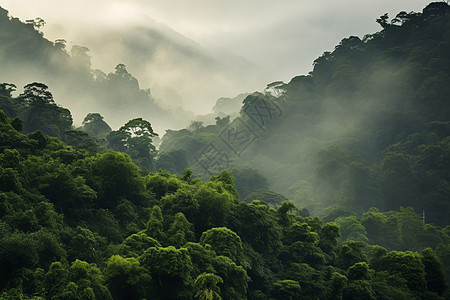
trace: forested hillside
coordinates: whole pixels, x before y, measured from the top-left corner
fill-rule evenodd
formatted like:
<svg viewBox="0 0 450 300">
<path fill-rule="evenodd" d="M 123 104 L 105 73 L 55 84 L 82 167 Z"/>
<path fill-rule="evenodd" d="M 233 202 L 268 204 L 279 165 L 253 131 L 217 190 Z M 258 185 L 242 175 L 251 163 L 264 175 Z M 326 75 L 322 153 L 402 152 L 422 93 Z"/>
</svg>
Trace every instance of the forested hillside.
<svg viewBox="0 0 450 300">
<path fill-rule="evenodd" d="M 46 22 L 39 18 L 24 22 L 9 15 L 8 11 L 0 7 L 0 58 L 2 70 L 0 77 L 0 82 L 11 82 L 20 87 L 32 82 L 42 82 L 49 86 L 51 90 L 58 98 L 58 103 L 67 107 L 73 112 L 79 124 L 88 113 L 95 111 L 100 111 L 114 128 L 118 127 L 129 119 L 137 117 L 151 118 L 156 120 L 160 129 L 170 125 L 178 127 L 188 123 L 189 118 L 193 118 L 193 114 L 178 109 L 163 107 L 157 102 L 149 89 L 141 87 L 137 79 L 129 73 L 123 61 L 118 61 L 108 67 L 113 72 L 108 72 L 93 68 L 91 60 L 91 53 L 87 46 L 72 44 L 63 39 L 52 41 L 45 39 L 41 31 Z"/>
<path fill-rule="evenodd" d="M 386 14 L 377 20 L 383 30 L 360 39 L 355 36 L 343 39 L 332 52 L 326 52 L 314 62 L 314 70 L 307 75 L 295 77 L 289 83 L 277 82 L 268 85 L 264 93 L 256 93 L 244 99 L 240 117 L 234 119 L 219 118 L 216 126 L 198 126 L 179 131 L 168 131 L 162 141 L 160 151 L 187 150 L 189 164 L 194 168 L 194 174 L 207 177 L 213 168 L 234 168 L 233 174 L 246 173 L 236 183 L 241 186 L 252 185 L 254 176 L 263 175 L 269 183 L 269 187 L 318 215 L 360 213 L 374 206 L 384 211 L 412 205 L 419 214 L 424 210 L 429 222 L 445 226 L 450 223 L 449 152 L 450 108 L 449 104 L 450 60 L 450 21 L 449 6 L 444 2 L 431 3 L 422 13 L 402 12 L 390 21 Z M 263 188 L 255 185 L 254 190 Z"/>
<path fill-rule="evenodd" d="M 448 265 L 450 236 L 447 228 L 443 230 L 429 225 L 424 226 L 411 209 L 385 214 L 373 209 L 360 217 L 338 218 L 336 222 L 324 223 L 317 217 L 305 217 L 291 202 L 285 201 L 275 209 L 260 201 L 245 203 L 240 201 L 230 172 L 225 171 L 205 182 L 192 177 L 192 171 L 187 169 L 178 177 L 166 171 L 149 172 L 137 167 L 126 154 L 110 151 L 91 155 L 84 149 L 71 147 L 38 131 L 25 135 L 20 133 L 22 123 L 18 119 L 10 120 L 1 110 L 0 115 L 0 200 L 0 286 L 2 299 L 212 299 L 337 299 L 441 299 L 447 289 L 443 267 L 437 255 Z M 367 237 L 390 248 L 423 249 L 418 252 L 389 251 L 380 246 L 369 246 Z"/>
<path fill-rule="evenodd" d="M 158 136 L 153 129 L 156 122 L 139 117 L 132 118 L 117 130 L 112 130 L 103 118 L 101 109 L 88 113 L 80 127 L 73 127 L 71 111 L 59 105 L 47 84 L 32 80 L 16 97 L 14 83 L 0 83 L 0 299 L 450 299 L 450 164 L 450 110 L 448 105 L 450 72 L 450 6 L 442 1 L 428 5 L 421 13 L 400 13 L 391 21 L 386 14 L 377 20 L 383 30 L 360 39 L 356 37 L 345 38 L 332 52 L 326 52 L 314 62 L 314 70 L 307 75 L 295 77 L 289 83 L 273 82 L 262 92 L 220 100 L 216 106 L 216 124 L 206 126 L 197 120 L 184 130 L 167 130 L 157 150 Z M 102 82 L 120 102 L 122 95 L 116 91 L 134 91 L 126 97 L 150 97 L 120 63 Z M 2 11 L 0 18 L 5 24 L 12 22 L 42 42 L 37 29 L 9 17 Z M 222 113 L 228 110 L 232 115 L 239 97 L 244 100 L 239 115 L 233 118 Z M 75 58 L 64 52 L 59 52 L 67 62 Z M 21 33 L 19 40 L 24 44 L 28 38 Z M 39 62 L 44 69 L 48 62 Z"/>
</svg>

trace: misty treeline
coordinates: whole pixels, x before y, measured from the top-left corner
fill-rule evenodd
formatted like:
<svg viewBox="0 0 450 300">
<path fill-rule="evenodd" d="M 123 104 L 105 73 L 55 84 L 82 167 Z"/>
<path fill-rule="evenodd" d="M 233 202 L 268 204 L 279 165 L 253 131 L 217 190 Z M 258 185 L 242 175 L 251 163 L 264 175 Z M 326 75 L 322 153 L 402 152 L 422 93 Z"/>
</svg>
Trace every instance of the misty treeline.
<svg viewBox="0 0 450 300">
<path fill-rule="evenodd" d="M 31 80 L 17 97 L 14 83 L 0 83 L 0 170 L 0 298 L 9 299 L 443 299 L 449 298 L 450 257 L 449 196 L 450 169 L 449 108 L 446 102 L 450 94 L 450 7 L 444 2 L 430 4 L 420 13 L 400 13 L 391 20 L 386 14 L 377 20 L 383 30 L 362 38 L 350 37 L 316 60 L 311 74 L 293 78 L 290 83 L 273 82 L 264 91 L 245 96 L 239 114 L 219 113 L 212 126 L 195 120 L 186 130 L 167 130 L 158 149 L 152 119 L 132 118 L 117 130 L 112 130 L 100 113 L 88 112 L 81 127 L 74 128 L 70 111 L 56 104 L 49 87 L 40 81 Z M 115 99 L 120 100 L 132 85 L 128 100 L 148 92 L 140 90 L 136 79 L 119 63 L 115 72 L 101 77 Z M 12 30 L 24 30 L 17 40 L 45 45 L 34 23 L 25 24 L 1 11 L 0 18 Z M 61 51 L 63 59 L 73 60 L 73 56 Z M 216 107 L 233 107 L 222 100 Z M 2 55 L 9 46 L 0 44 Z"/>
<path fill-rule="evenodd" d="M 382 31 L 362 37 L 351 37 L 343 39 L 332 52 L 326 52 L 314 62 L 314 69 L 308 75 L 295 77 L 288 83 L 274 82 L 263 92 L 254 94 L 244 99 L 239 118 L 229 120 L 221 116 L 216 125 L 202 126 L 196 123 L 184 130 L 167 131 L 160 146 L 162 153 L 185 148 L 189 164 L 199 176 L 208 172 L 204 166 L 227 165 L 238 178 L 236 182 L 242 199 L 258 189 L 271 189 L 283 194 L 297 205 L 306 208 L 311 212 L 331 219 L 340 215 L 360 214 L 371 207 L 377 207 L 382 211 L 397 210 L 401 207 L 413 206 L 420 215 L 424 210 L 429 222 L 445 226 L 450 222 L 449 156 L 450 110 L 449 102 L 450 58 L 450 19 L 446 2 L 431 3 L 422 13 L 400 13 L 391 20 L 385 15 L 376 20 L 382 27 Z M 210 149 L 227 155 L 209 155 L 220 159 L 206 163 L 207 153 Z M 266 181 L 258 179 L 261 174 Z"/>
<path fill-rule="evenodd" d="M 192 170 L 187 168 L 178 176 L 164 170 L 153 172 L 137 167 L 127 154 L 106 149 L 94 154 L 86 149 L 70 146 L 39 131 L 22 135 L 23 123 L 0 112 L 0 287 L 2 299 L 288 299 L 441 299 L 448 297 L 445 275 L 449 276 L 450 238 L 449 226 L 444 229 L 421 223 L 412 207 L 395 212 L 383 213 L 373 208 L 361 216 L 339 217 L 333 222 L 325 223 L 317 217 L 308 217 L 290 201 L 283 201 L 274 208 L 259 200 L 248 203 L 240 200 L 231 172 L 224 171 L 204 182 L 192 176 Z"/>
<path fill-rule="evenodd" d="M 172 126 L 180 126 L 180 124 L 188 124 L 188 118 L 192 118 L 193 114 L 177 109 L 162 108 L 155 100 L 149 89 L 142 89 L 137 79 L 128 72 L 124 64 L 118 62 L 111 66 L 115 71 L 108 73 L 92 67 L 92 59 L 89 48 L 81 45 L 70 44 L 64 39 L 50 41 L 43 37 L 42 28 L 46 23 L 40 18 L 23 22 L 17 18 L 9 16 L 8 11 L 0 7 L 0 59 L 2 63 L 2 73 L 0 77 L 21 87 L 32 82 L 42 82 L 49 86 L 52 93 L 58 97 L 58 103 L 71 108 L 72 112 L 76 113 L 77 124 L 82 122 L 82 117 L 93 111 L 101 111 L 102 115 L 108 119 L 112 127 L 117 128 L 130 119 L 137 117 L 141 117 L 158 120 L 162 129 L 170 123 L 166 120 L 171 120 Z"/>
</svg>

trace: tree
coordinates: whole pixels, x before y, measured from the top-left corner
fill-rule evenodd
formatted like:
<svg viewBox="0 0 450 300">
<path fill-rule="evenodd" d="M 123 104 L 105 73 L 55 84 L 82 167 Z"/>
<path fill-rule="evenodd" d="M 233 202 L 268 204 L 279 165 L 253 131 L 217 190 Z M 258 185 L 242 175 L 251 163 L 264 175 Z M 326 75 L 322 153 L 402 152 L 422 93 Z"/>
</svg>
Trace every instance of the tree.
<svg viewBox="0 0 450 300">
<path fill-rule="evenodd" d="M 364 227 L 360 222 L 356 216 L 351 216 L 347 217 L 340 217 L 335 220 L 335 223 L 339 226 L 339 230 L 340 234 L 339 242 L 343 242 L 349 240 L 365 242 L 368 242 L 366 229 Z"/>
<path fill-rule="evenodd" d="M 24 128 L 24 122 L 18 117 L 14 118 L 11 122 L 11 125 L 16 131 L 21 132 Z"/>
<path fill-rule="evenodd" d="M 242 259 L 243 249 L 242 242 L 240 238 L 236 233 L 225 227 L 221 227 L 219 228 L 213 228 L 203 233 L 200 239 L 200 244 L 204 245 L 209 244 L 214 251 L 219 255 L 227 256 L 231 259 L 236 263 L 240 263 Z"/>
<path fill-rule="evenodd" d="M 307 223 L 294 222 L 293 224 L 286 228 L 284 228 L 283 239 L 284 247 L 281 249 L 280 258 L 286 264 L 302 261 L 314 267 L 321 267 L 325 262 L 325 255 L 318 245 L 319 241 L 319 234 L 311 229 L 313 228 Z"/>
<path fill-rule="evenodd" d="M 108 259 L 106 267 L 103 272 L 105 276 L 106 283 L 114 299 L 142 299 L 151 295 L 150 291 L 151 277 L 140 264 L 136 258 L 124 258 L 118 255 L 114 255 Z"/>
<path fill-rule="evenodd" d="M 136 258 L 143 254 L 145 250 L 151 247 L 155 247 L 158 248 L 162 246 L 157 240 L 153 238 L 148 236 L 143 230 L 141 232 L 131 235 L 124 239 L 120 246 L 119 251 L 122 256 L 130 257 L 134 257 Z"/>
<path fill-rule="evenodd" d="M 35 165 L 36 161 L 28 163 L 29 173 L 34 174 L 30 171 L 41 172 L 44 165 L 46 173 L 39 177 L 39 182 L 36 182 L 39 191 L 49 199 L 50 199 L 59 213 L 64 213 L 66 218 L 70 220 L 79 220 L 89 215 L 95 200 L 97 197 L 97 193 L 87 185 L 85 179 L 81 176 L 74 176 L 69 168 L 65 165 L 55 161 L 48 163 L 40 160 L 41 166 Z"/>
<path fill-rule="evenodd" d="M 218 117 L 215 118 L 216 124 L 217 127 L 221 128 L 225 128 L 225 126 L 227 126 L 230 122 L 230 116 L 228 115 L 222 118 Z"/>
<path fill-rule="evenodd" d="M 389 26 L 388 22 L 389 18 L 388 13 L 385 13 L 385 14 L 376 19 L 376 22 L 381 25 L 382 28 L 385 29 Z"/>
<path fill-rule="evenodd" d="M 359 262 L 357 263 L 356 263 L 347 270 L 347 278 L 350 280 L 370 280 L 371 278 L 371 273 L 369 270 L 369 265 L 365 262 Z"/>
<path fill-rule="evenodd" d="M 152 142 L 152 137 L 158 136 L 158 134 L 154 132 L 150 123 L 142 118 L 136 118 L 129 121 L 117 131 L 111 131 L 107 137 L 109 143 L 109 147 L 117 151 L 125 152 L 138 164 L 143 167 L 150 168 L 153 166 L 153 159 L 156 154 L 156 149 Z"/>
<path fill-rule="evenodd" d="M 95 187 L 98 197 L 95 203 L 98 208 L 113 208 L 118 205 L 121 198 L 129 199 L 132 203 L 137 204 L 141 203 L 146 200 L 147 195 L 145 189 L 144 181 L 137 166 L 133 164 L 129 156 L 125 154 L 109 151 L 98 155 L 91 159 L 87 160 L 88 166 L 92 171 L 91 177 L 88 182 Z"/>
<path fill-rule="evenodd" d="M 44 278 L 42 278 L 42 283 L 43 287 L 47 293 L 48 297 L 52 297 L 58 294 L 62 293 L 67 283 L 69 273 L 66 265 L 58 261 L 59 262 L 53 262 L 50 266 Z"/>
<path fill-rule="evenodd" d="M 70 53 L 79 71 L 85 71 L 89 70 L 90 72 L 91 64 L 91 56 L 88 54 L 90 51 L 87 47 L 75 45 L 73 45 L 71 49 Z"/>
<path fill-rule="evenodd" d="M 43 130 L 46 134 L 63 139 L 65 130 L 70 130 L 72 125 L 72 117 L 70 111 L 55 104 L 52 93 L 48 90 L 48 86 L 42 83 L 35 82 L 24 86 L 24 92 L 17 97 L 25 106 L 24 111 L 20 114 L 24 121 L 24 131 L 28 133 L 37 130 Z"/>
<path fill-rule="evenodd" d="M 18 116 L 20 110 L 20 106 L 16 100 L 12 98 L 12 92 L 16 91 L 16 87 L 14 84 L 6 83 L 0 83 L 0 109 L 1 109 L 5 112 L 7 116 L 11 118 L 17 116 Z"/>
<path fill-rule="evenodd" d="M 119 130 L 129 133 L 131 137 L 140 137 L 144 136 L 149 138 L 159 135 L 155 133 L 154 133 L 151 125 L 148 121 L 144 120 L 141 118 L 137 118 L 129 121 L 124 125 Z"/>
<path fill-rule="evenodd" d="M 188 128 L 191 132 L 196 133 L 201 129 L 203 128 L 203 122 L 201 121 L 192 121 L 189 126 Z"/>
<path fill-rule="evenodd" d="M 69 283 L 67 285 L 65 289 L 60 297 L 65 298 L 65 294 L 68 293 L 74 296 L 81 296 L 80 299 L 97 299 L 112 300 L 111 294 L 105 285 L 104 277 L 100 270 L 96 266 L 83 261 L 76 259 L 72 264 L 69 269 L 68 279 Z"/>
<path fill-rule="evenodd" d="M 128 72 L 125 65 L 121 63 L 122 64 L 118 64 L 115 68 L 115 75 L 122 78 L 129 80 L 132 78 L 131 74 Z"/>
<path fill-rule="evenodd" d="M 292 300 L 301 299 L 301 288 L 300 283 L 294 280 L 280 280 L 276 282 L 275 282 L 271 288 L 270 293 L 271 296 L 276 299 L 283 299 Z"/>
<path fill-rule="evenodd" d="M 187 242 L 191 242 L 195 240 L 194 232 L 192 230 L 193 226 L 186 218 L 182 212 L 178 212 L 175 216 L 174 220 L 170 227 L 168 231 L 168 243 L 177 247 L 183 247 Z"/>
<path fill-rule="evenodd" d="M 75 230 L 68 230 L 64 233 L 68 235 L 66 238 L 68 241 L 68 253 L 70 258 L 73 259 L 78 258 L 93 263 L 98 263 L 101 259 L 101 254 L 102 248 L 106 247 L 106 240 L 90 230 L 77 225 L 77 227 Z"/>
<path fill-rule="evenodd" d="M 248 287 L 248 283 L 250 280 L 245 269 L 241 266 L 236 265 L 231 259 L 225 256 L 217 256 L 212 260 L 212 264 L 215 271 L 214 273 L 221 277 L 223 280 L 223 284 L 221 287 L 221 293 L 224 299 L 244 299 L 247 297 Z"/>
<path fill-rule="evenodd" d="M 329 299 L 342 299 L 342 293 L 347 284 L 347 278 L 343 275 L 337 272 L 333 272 L 331 275 L 331 281 L 329 287 Z"/>
<path fill-rule="evenodd" d="M 301 287 L 301 293 L 296 295 L 301 297 L 299 299 L 323 299 L 326 293 L 326 289 L 324 277 L 324 273 L 320 271 L 315 269 L 306 263 L 299 263 L 295 262 L 290 264 L 288 269 L 286 271 L 285 275 L 288 279 L 297 281 Z"/>
<path fill-rule="evenodd" d="M 16 89 L 17 88 L 16 85 L 8 83 L 1 83 L 0 86 L 0 99 L 3 98 L 10 98 L 12 95 L 12 91 L 13 93 Z"/>
<path fill-rule="evenodd" d="M 29 105 L 55 104 L 52 93 L 48 90 L 48 86 L 42 83 L 35 82 L 26 85 L 22 94 L 19 95 L 19 99 L 20 99 Z"/>
<path fill-rule="evenodd" d="M 138 259 L 141 264 L 152 277 L 152 283 L 153 291 L 152 296 L 159 297 L 162 299 L 192 298 L 191 292 L 193 281 L 191 274 L 193 267 L 189 254 L 186 248 L 177 249 L 172 246 L 165 248 L 159 248 L 151 247 L 146 250 Z"/>
<path fill-rule="evenodd" d="M 250 204 L 240 203 L 232 207 L 232 211 L 229 223 L 229 227 L 238 234 L 245 243 L 249 243 L 253 249 L 268 259 L 273 258 L 278 252 L 282 244 L 281 240 L 282 234 L 282 230 L 278 223 L 277 212 L 268 206 L 255 201 Z"/>
<path fill-rule="evenodd" d="M 227 215 L 229 215 L 232 203 L 237 199 L 225 189 L 223 182 L 212 182 L 210 181 L 198 187 L 193 194 L 194 205 L 198 205 L 198 209 L 196 209 L 194 218 L 191 218 L 195 224 L 195 228 L 196 234 L 200 235 L 205 230 L 212 227 L 224 226 Z"/>
<path fill-rule="evenodd" d="M 65 39 L 56 39 L 54 42 L 55 47 L 59 48 L 61 50 L 65 50 L 67 42 Z"/>
<path fill-rule="evenodd" d="M 267 85 L 264 91 L 265 91 L 266 95 L 271 95 L 277 98 L 279 98 L 283 96 L 286 90 L 286 84 L 282 81 L 276 81 Z"/>
<path fill-rule="evenodd" d="M 111 294 L 105 285 L 103 274 L 101 272 L 96 266 L 80 260 L 75 260 L 70 266 L 66 263 L 56 262 L 52 263 L 47 273 L 43 276 L 39 276 L 37 279 L 44 282 L 39 283 L 44 290 L 41 295 L 53 299 L 68 299 L 72 300 L 85 299 L 97 299 L 112 300 Z"/>
<path fill-rule="evenodd" d="M 331 254 L 335 249 L 338 243 L 338 239 L 340 235 L 339 228 L 339 226 L 335 223 L 326 223 L 321 229 L 319 233 L 320 240 L 319 241 L 319 247 L 325 252 L 329 254 Z"/>
<path fill-rule="evenodd" d="M 361 224 L 367 231 L 367 236 L 369 239 L 371 244 L 378 245 L 382 245 L 385 247 L 389 247 L 393 245 L 398 239 L 397 228 L 394 228 L 394 224 L 388 224 L 390 223 L 387 216 L 379 211 L 377 208 L 373 207 L 366 212 L 362 215 L 361 220 Z"/>
<path fill-rule="evenodd" d="M 203 273 L 197 277 L 194 283 L 194 288 L 196 292 L 195 297 L 200 300 L 221 300 L 222 298 L 220 295 L 220 288 L 216 285 L 223 282 L 221 277 L 211 273 Z"/>
<path fill-rule="evenodd" d="M 354 300 L 376 300 L 374 292 L 370 283 L 370 281 L 362 280 L 353 280 L 355 281 L 350 281 L 344 289 L 343 292 L 343 299 Z"/>
<path fill-rule="evenodd" d="M 179 174 L 183 172 L 187 168 L 188 164 L 187 158 L 187 154 L 185 150 L 175 150 L 167 153 L 165 152 L 160 152 L 155 163 L 155 170 L 163 169 L 168 171 L 174 174 Z"/>
<path fill-rule="evenodd" d="M 356 263 L 361 262 L 367 262 L 367 257 L 363 250 L 367 245 L 366 243 L 359 241 L 352 241 L 350 240 L 343 243 L 340 248 L 337 254 L 338 256 L 336 260 L 337 265 L 343 269 L 347 269 Z"/>
<path fill-rule="evenodd" d="M 46 23 L 42 18 L 38 17 L 34 19 L 32 19 L 26 20 L 25 23 L 33 26 L 35 30 L 40 31 L 38 30 L 46 24 Z"/>
<path fill-rule="evenodd" d="M 398 251 L 392 251 L 383 256 L 380 260 L 380 268 L 387 271 L 392 274 L 404 279 L 407 283 L 408 288 L 413 291 L 421 293 L 426 290 L 427 283 L 425 277 L 425 268 L 420 255 L 416 253 L 409 251 L 404 252 Z"/>
<path fill-rule="evenodd" d="M 82 127 L 84 131 L 85 131 L 90 135 L 99 138 L 106 138 L 106 137 L 112 130 L 110 126 L 105 122 L 103 117 L 98 113 L 89 113 L 84 119 L 82 123 Z"/>
<path fill-rule="evenodd" d="M 155 205 L 152 209 L 150 215 L 149 221 L 147 223 L 145 233 L 149 236 L 156 239 L 157 240 L 162 243 L 166 241 L 166 235 L 163 230 L 163 217 L 161 209 L 159 206 Z"/>
<path fill-rule="evenodd" d="M 128 149 L 125 142 L 128 138 L 128 134 L 124 132 L 119 130 L 120 131 L 111 131 L 106 137 L 106 138 L 108 142 L 108 147 L 113 150 L 116 151 L 123 152 L 127 152 Z"/>
<path fill-rule="evenodd" d="M 422 256 L 422 262 L 425 268 L 425 277 L 427 284 L 427 288 L 431 291 L 436 293 L 441 297 L 447 289 L 443 268 L 443 266 L 439 259 L 431 248 L 426 248 L 420 252 Z"/>
</svg>

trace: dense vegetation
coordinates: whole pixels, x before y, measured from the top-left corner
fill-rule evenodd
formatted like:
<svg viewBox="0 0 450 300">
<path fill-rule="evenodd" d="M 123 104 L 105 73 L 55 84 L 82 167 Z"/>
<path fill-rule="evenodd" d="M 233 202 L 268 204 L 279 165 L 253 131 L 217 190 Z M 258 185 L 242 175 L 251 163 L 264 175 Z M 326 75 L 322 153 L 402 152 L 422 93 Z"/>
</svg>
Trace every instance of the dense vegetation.
<svg viewBox="0 0 450 300">
<path fill-rule="evenodd" d="M 274 82 L 263 92 L 245 96 L 238 118 L 220 115 L 213 126 L 194 121 L 187 129 L 166 132 L 158 152 L 154 144 L 155 134 L 150 123 L 142 118 L 132 119 L 117 130 L 112 130 L 99 113 L 88 113 L 80 128 L 73 127 L 70 111 L 56 104 L 47 85 L 37 82 L 29 83 L 18 97 L 13 96 L 16 86 L 10 83 L 0 84 L 0 162 L 0 299 L 445 299 L 449 299 L 450 259 L 449 194 L 450 170 L 448 87 L 450 76 L 450 7 L 444 3 L 432 3 L 421 13 L 400 13 L 390 23 L 386 15 L 377 20 L 384 30 L 361 39 L 355 37 L 345 39 L 333 51 L 318 58 L 310 75 L 295 77 L 290 83 Z M 124 65 L 118 65 L 114 74 L 108 75 L 107 80 L 134 82 Z M 229 107 L 222 102 L 216 108 Z"/>
<path fill-rule="evenodd" d="M 450 8 L 445 2 L 431 3 L 422 13 L 399 13 L 391 22 L 386 15 L 377 20 L 383 28 L 379 33 L 367 35 L 363 38 L 351 37 L 345 39 L 331 52 L 326 52 L 314 62 L 314 70 L 307 75 L 295 77 L 289 83 L 277 82 L 270 84 L 264 93 L 256 93 L 246 98 L 238 118 L 231 120 L 221 117 L 216 125 L 202 126 L 195 124 L 188 129 L 166 132 L 159 150 L 168 152 L 180 149 L 187 150 L 188 164 L 198 176 L 209 174 L 215 166 L 233 168 L 232 172 L 248 182 L 237 180 L 237 186 L 253 186 L 254 182 L 262 182 L 254 176 L 264 176 L 270 184 L 265 187 L 257 186 L 240 194 L 243 199 L 252 191 L 269 188 L 283 194 L 298 206 L 305 207 L 316 215 L 336 215 L 360 213 L 374 206 L 382 211 L 397 210 L 401 207 L 412 206 L 420 213 L 424 210 L 429 222 L 444 226 L 450 223 L 449 154 L 450 112 L 448 102 L 450 74 Z"/>
<path fill-rule="evenodd" d="M 450 232 L 430 225 L 424 226 L 411 208 L 384 214 L 373 208 L 360 217 L 342 217 L 331 223 L 324 223 L 316 217 L 304 217 L 291 202 L 284 201 L 275 209 L 260 201 L 245 203 L 240 201 L 230 172 L 225 171 L 205 182 L 193 178 L 191 169 L 186 169 L 181 176 L 172 175 L 166 171 L 149 172 L 137 167 L 126 154 L 108 150 L 92 155 L 85 149 L 71 147 L 39 131 L 21 135 L 18 119 L 9 119 L 0 111 L 1 142 L 0 167 L 0 248 L 1 290 L 5 299 L 39 298 L 58 299 L 132 299 L 150 298 L 163 299 L 212 299 L 220 297 L 224 299 L 334 299 L 343 297 L 347 299 L 439 299 L 447 289 L 443 267 L 437 255 L 448 265 L 450 254 Z M 382 244 L 391 249 L 424 249 L 418 252 L 404 251 L 390 251 L 380 246 L 369 246 L 366 242 Z"/>
</svg>

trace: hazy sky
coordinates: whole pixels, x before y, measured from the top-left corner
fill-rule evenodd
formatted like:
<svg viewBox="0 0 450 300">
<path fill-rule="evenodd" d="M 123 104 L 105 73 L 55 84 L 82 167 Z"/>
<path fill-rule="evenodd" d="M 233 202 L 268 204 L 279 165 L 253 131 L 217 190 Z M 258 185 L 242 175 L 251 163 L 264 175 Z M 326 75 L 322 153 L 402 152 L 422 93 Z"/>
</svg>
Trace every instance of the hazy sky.
<svg viewBox="0 0 450 300">
<path fill-rule="evenodd" d="M 137 0 L 123 1 L 101 0 L 0 0 L 0 5 L 9 10 L 12 15 L 23 19 L 41 17 L 49 24 L 60 24 L 68 31 L 93 31 L 93 25 L 99 22 L 108 26 L 123 26 L 145 15 L 165 24 L 203 46 L 223 47 L 260 65 L 264 66 L 274 74 L 274 80 L 281 79 L 287 81 L 293 76 L 307 73 L 312 69 L 311 62 L 325 51 L 330 50 L 343 38 L 352 35 L 362 36 L 367 33 L 372 33 L 381 29 L 375 22 L 376 18 L 386 12 L 392 17 L 401 10 L 409 11 L 419 11 L 430 2 L 422 0 L 381 0 L 377 1 L 337 0 L 198 0 Z"/>
</svg>

